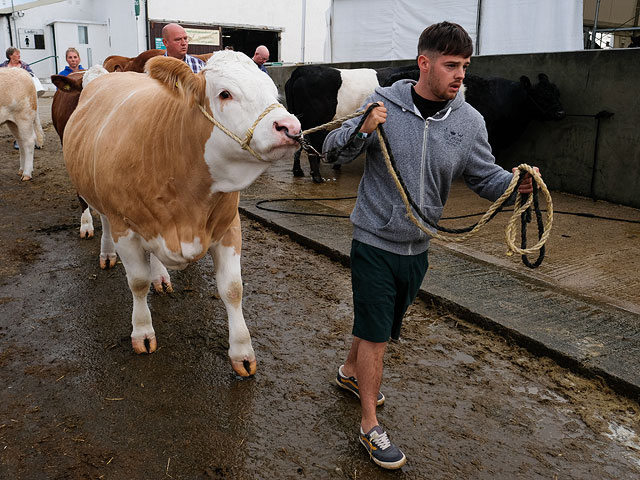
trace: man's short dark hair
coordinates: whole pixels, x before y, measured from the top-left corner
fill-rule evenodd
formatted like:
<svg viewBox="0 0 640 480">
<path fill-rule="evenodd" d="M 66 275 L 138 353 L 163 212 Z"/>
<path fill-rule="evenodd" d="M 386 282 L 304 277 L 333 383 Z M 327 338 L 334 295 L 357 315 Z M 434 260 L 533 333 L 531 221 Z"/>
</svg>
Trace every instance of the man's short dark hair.
<svg viewBox="0 0 640 480">
<path fill-rule="evenodd" d="M 473 44 L 470 37 L 463 27 L 457 24 L 445 21 L 440 23 L 434 24 L 426 28 L 419 37 L 418 46 L 418 55 L 423 55 L 432 52 L 436 52 L 442 55 L 449 55 L 460 56 L 466 58 L 471 56 L 473 52 Z"/>
</svg>

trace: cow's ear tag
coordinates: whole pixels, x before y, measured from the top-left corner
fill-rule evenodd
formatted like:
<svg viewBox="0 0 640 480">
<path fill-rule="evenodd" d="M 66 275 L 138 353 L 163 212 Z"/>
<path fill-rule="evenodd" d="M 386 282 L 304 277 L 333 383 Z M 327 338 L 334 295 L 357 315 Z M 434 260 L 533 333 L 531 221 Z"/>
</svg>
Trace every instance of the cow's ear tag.
<svg viewBox="0 0 640 480">
<path fill-rule="evenodd" d="M 63 90 L 67 91 L 70 90 L 70 86 L 68 85 L 64 85 Z"/>
</svg>

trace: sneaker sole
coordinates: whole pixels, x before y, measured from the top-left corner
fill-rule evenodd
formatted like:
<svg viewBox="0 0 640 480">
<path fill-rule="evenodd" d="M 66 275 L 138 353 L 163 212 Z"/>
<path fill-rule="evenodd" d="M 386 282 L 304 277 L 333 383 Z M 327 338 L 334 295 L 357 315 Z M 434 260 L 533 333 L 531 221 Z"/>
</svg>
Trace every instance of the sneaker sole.
<svg viewBox="0 0 640 480">
<path fill-rule="evenodd" d="M 407 460 L 406 456 L 403 453 L 403 457 L 399 460 L 395 462 L 384 462 L 379 460 L 375 458 L 367 446 L 363 441 L 361 437 L 359 437 L 360 442 L 364 447 L 369 455 L 371 460 L 379 466 L 384 469 L 393 470 L 398 469 L 405 465 Z"/>
<path fill-rule="evenodd" d="M 335 383 L 341 388 L 352 393 L 353 394 L 359 399 L 360 399 L 360 397 L 359 393 L 343 383 L 336 378 Z M 385 396 L 381 399 L 377 400 L 376 405 L 379 406 L 383 405 L 385 402 Z"/>
</svg>

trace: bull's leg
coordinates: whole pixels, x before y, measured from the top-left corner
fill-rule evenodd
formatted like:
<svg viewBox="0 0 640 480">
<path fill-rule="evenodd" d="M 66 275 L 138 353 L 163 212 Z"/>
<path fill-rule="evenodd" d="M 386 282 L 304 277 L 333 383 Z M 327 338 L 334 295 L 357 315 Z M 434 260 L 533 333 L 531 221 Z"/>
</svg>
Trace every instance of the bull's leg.
<svg viewBox="0 0 640 480">
<path fill-rule="evenodd" d="M 312 179 L 316 183 L 322 183 L 325 181 L 320 174 L 319 163 L 320 163 L 318 155 L 313 154 L 308 155 Z"/>
<path fill-rule="evenodd" d="M 36 138 L 35 131 L 27 125 L 17 125 L 9 121 L 7 124 L 8 125 L 18 144 L 20 156 L 20 167 L 19 174 L 21 174 L 21 180 L 26 181 L 31 180 L 32 176 L 33 166 L 34 147 Z"/>
<path fill-rule="evenodd" d="M 156 256 L 151 253 L 150 256 L 151 277 L 154 290 L 159 293 L 172 293 L 173 291 L 169 273 L 164 265 Z"/>
<path fill-rule="evenodd" d="M 292 170 L 294 177 L 303 177 L 304 173 L 300 165 L 300 160 L 302 149 L 300 148 L 295 152 L 294 157 L 293 169 Z"/>
<path fill-rule="evenodd" d="M 136 353 L 152 353 L 156 350 L 157 344 L 154 330 L 152 324 L 151 314 L 147 302 L 147 295 L 151 281 L 151 268 L 139 239 L 135 234 L 131 233 L 127 236 L 119 238 L 116 247 L 126 271 L 127 279 L 133 298 L 132 327 L 131 339 L 133 348 Z"/>
<path fill-rule="evenodd" d="M 228 314 L 229 332 L 229 355 L 233 370 L 239 375 L 245 377 L 256 373 L 256 361 L 254 351 L 252 347 L 250 335 L 245 323 L 242 310 L 242 294 L 243 290 L 240 267 L 241 241 L 240 221 L 237 213 L 236 217 L 229 229 L 221 240 L 211 245 L 209 252 L 213 256 L 218 292 L 225 305 Z"/>
<path fill-rule="evenodd" d="M 93 219 L 88 205 L 83 198 L 78 195 L 81 206 L 83 212 L 81 216 L 80 237 L 88 239 L 94 237 L 94 232 Z"/>
<path fill-rule="evenodd" d="M 109 269 L 115 267 L 117 258 L 116 248 L 112 238 L 109 221 L 106 216 L 100 214 L 102 226 L 101 246 L 100 261 L 100 269 Z"/>
</svg>

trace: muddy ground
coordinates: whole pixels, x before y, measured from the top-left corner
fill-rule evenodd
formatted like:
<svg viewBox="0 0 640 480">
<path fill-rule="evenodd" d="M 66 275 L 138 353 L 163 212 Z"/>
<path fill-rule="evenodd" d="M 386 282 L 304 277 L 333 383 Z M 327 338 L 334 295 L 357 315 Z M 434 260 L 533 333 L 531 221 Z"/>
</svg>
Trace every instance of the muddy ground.
<svg viewBox="0 0 640 480">
<path fill-rule="evenodd" d="M 248 479 L 261 478 L 554 479 L 623 479 L 640 477 L 639 404 L 616 394 L 600 381 L 583 378 L 511 344 L 504 339 L 421 302 L 409 308 L 401 341 L 389 345 L 382 388 L 388 400 L 378 416 L 408 456 L 408 464 L 398 473 L 385 472 L 371 463 L 356 440 L 360 404 L 332 384 L 336 369 L 347 352 L 351 323 L 350 277 L 348 269 L 250 221 L 244 220 L 243 274 L 245 315 L 259 362 L 257 375 L 245 381 L 234 376 L 228 362 L 226 314 L 217 292 L 210 258 L 173 275 L 174 294 L 148 296 L 160 349 L 152 355 L 134 355 L 129 341 L 131 300 L 121 263 L 112 271 L 98 270 L 99 240 L 78 239 L 79 208 L 67 176 L 55 131 L 47 126 L 45 148 L 36 152 L 34 180 L 20 184 L 18 173 L 18 157 L 7 129 L 0 130 L 0 479 Z"/>
</svg>

